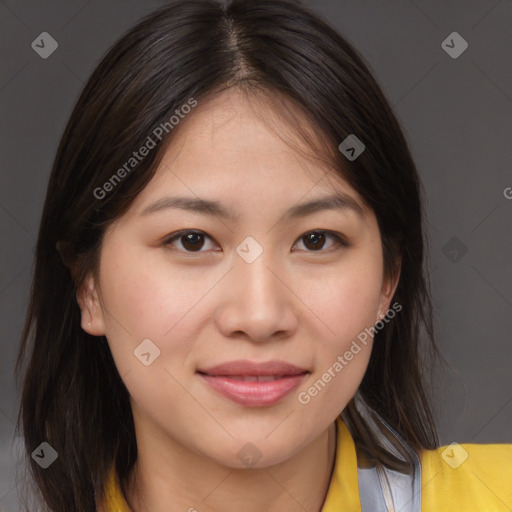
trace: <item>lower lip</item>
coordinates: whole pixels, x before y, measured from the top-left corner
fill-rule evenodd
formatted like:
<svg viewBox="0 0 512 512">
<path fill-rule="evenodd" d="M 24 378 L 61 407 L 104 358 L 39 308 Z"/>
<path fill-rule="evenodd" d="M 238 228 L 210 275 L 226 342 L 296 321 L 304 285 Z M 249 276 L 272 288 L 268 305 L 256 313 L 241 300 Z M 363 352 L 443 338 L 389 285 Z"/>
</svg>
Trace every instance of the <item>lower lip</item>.
<svg viewBox="0 0 512 512">
<path fill-rule="evenodd" d="M 297 375 L 287 376 L 277 380 L 261 382 L 255 381 L 243 381 L 225 376 L 215 376 L 200 374 L 203 379 L 217 392 L 236 403 L 246 406 L 253 407 L 260 407 L 273 405 L 289 394 L 300 385 L 307 373 Z"/>
</svg>

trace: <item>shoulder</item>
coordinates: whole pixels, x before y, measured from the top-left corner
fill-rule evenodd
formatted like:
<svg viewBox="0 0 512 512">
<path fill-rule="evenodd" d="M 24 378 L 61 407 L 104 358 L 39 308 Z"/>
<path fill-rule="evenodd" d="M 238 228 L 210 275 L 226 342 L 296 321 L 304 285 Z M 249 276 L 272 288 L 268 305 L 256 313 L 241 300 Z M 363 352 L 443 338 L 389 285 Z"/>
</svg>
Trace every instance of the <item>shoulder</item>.
<svg viewBox="0 0 512 512">
<path fill-rule="evenodd" d="M 433 450 L 426 450 L 421 453 L 422 473 L 422 512 L 440 512 L 444 511 L 471 512 L 477 511 L 498 512 L 512 510 L 512 444 L 463 444 L 453 443 Z"/>
</svg>

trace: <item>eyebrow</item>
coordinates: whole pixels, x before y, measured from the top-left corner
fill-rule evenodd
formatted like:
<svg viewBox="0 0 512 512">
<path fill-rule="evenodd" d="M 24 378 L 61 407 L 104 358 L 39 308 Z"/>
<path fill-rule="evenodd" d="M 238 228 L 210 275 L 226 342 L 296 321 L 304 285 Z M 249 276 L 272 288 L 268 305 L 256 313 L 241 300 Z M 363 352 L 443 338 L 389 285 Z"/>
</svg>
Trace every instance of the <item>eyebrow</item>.
<svg viewBox="0 0 512 512">
<path fill-rule="evenodd" d="M 223 205 L 217 201 L 196 197 L 176 196 L 174 197 L 164 197 L 152 203 L 144 209 L 140 215 L 143 216 L 156 212 L 169 209 L 180 209 L 200 214 L 212 216 L 217 216 L 230 221 L 236 221 L 239 216 L 234 210 Z M 288 220 L 307 216 L 319 211 L 326 210 L 341 210 L 355 213 L 363 219 L 365 215 L 365 209 L 354 199 L 350 196 L 342 192 L 338 192 L 334 194 L 314 199 L 310 201 L 298 204 L 290 208 L 283 216 L 283 220 Z"/>
</svg>

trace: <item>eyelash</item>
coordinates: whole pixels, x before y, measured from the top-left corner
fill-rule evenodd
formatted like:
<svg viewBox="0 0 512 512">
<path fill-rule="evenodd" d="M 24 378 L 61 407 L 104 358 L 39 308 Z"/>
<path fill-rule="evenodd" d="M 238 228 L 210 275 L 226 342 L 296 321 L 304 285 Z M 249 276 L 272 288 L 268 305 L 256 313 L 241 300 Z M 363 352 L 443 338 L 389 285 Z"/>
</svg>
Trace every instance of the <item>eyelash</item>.
<svg viewBox="0 0 512 512">
<path fill-rule="evenodd" d="M 322 253 L 333 252 L 350 246 L 346 239 L 342 234 L 327 230 L 311 230 L 298 237 L 297 241 L 299 241 L 307 235 L 314 233 L 317 234 L 326 234 L 334 239 L 336 243 L 334 247 L 326 250 L 321 249 L 317 250 L 308 250 L 305 252 L 314 253 Z M 190 254 L 198 254 L 204 252 L 208 252 L 203 250 L 193 251 L 183 250 L 170 247 L 173 241 L 180 239 L 183 235 L 190 234 L 196 234 L 203 235 L 211 240 L 214 239 L 204 232 L 199 230 L 190 230 L 182 230 L 174 233 L 164 240 L 162 244 L 163 246 L 172 250 L 178 250 Z"/>
</svg>

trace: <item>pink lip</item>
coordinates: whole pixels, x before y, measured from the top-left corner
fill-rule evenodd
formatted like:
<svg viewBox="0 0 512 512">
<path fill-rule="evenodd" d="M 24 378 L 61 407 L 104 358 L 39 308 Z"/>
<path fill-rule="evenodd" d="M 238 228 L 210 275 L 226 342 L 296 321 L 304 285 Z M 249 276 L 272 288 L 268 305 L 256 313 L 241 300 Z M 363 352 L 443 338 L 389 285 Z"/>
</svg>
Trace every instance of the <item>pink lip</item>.
<svg viewBox="0 0 512 512">
<path fill-rule="evenodd" d="M 301 368 L 282 361 L 272 361 L 261 363 L 255 363 L 248 361 L 240 360 L 226 363 L 207 369 L 198 371 L 202 378 L 217 392 L 236 403 L 251 407 L 269 406 L 275 404 L 298 387 L 304 378 L 309 372 Z M 249 378 L 266 377 L 275 377 L 275 380 L 265 380 L 261 381 L 251 380 L 241 380 L 245 377 Z"/>
</svg>

